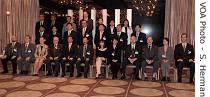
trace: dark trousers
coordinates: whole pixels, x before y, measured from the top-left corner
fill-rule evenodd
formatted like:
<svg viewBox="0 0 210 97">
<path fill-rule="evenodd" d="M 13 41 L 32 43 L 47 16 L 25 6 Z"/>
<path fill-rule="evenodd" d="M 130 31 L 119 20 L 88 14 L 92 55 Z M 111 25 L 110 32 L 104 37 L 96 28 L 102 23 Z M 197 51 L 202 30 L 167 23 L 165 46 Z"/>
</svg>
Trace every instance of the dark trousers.
<svg viewBox="0 0 210 97">
<path fill-rule="evenodd" d="M 8 61 L 11 61 L 12 63 L 13 73 L 17 73 L 17 58 L 11 59 L 12 56 L 5 59 L 0 60 L 2 61 L 3 69 L 4 72 L 8 72 L 8 66 L 7 68 L 8 63 L 7 65 Z"/>
<path fill-rule="evenodd" d="M 80 75 L 81 73 L 81 63 L 84 63 L 85 64 L 84 69 L 84 75 L 87 75 L 88 71 L 89 71 L 90 61 L 87 61 L 83 59 L 81 60 L 77 60 L 76 63 L 77 75 Z"/>
<path fill-rule="evenodd" d="M 153 67 L 153 73 L 157 73 L 158 69 L 158 61 L 155 61 L 152 63 Z M 146 66 L 148 65 L 145 59 L 142 63 L 142 69 L 143 73 L 146 73 Z"/>
<path fill-rule="evenodd" d="M 54 74 L 58 74 L 60 69 L 60 64 L 59 60 L 49 60 L 47 63 L 47 69 L 49 74 L 54 73 Z"/>
<path fill-rule="evenodd" d="M 69 66 L 68 66 L 70 71 L 70 75 L 74 73 L 74 68 L 75 60 L 64 60 L 62 63 L 62 67 L 61 65 L 62 69 L 62 74 L 65 74 L 66 72 L 66 65 L 68 62 Z"/>
<path fill-rule="evenodd" d="M 136 69 L 134 70 L 135 72 L 134 71 L 135 76 L 139 76 L 139 71 L 141 67 L 141 63 L 138 59 L 135 61 L 134 62 L 132 65 L 136 66 Z M 128 59 L 128 64 L 131 64 L 129 61 Z"/>
<path fill-rule="evenodd" d="M 113 75 L 117 75 L 118 72 L 120 68 L 120 62 L 111 62 L 111 71 Z"/>
<path fill-rule="evenodd" d="M 178 82 L 179 82 L 183 81 L 180 79 L 182 79 L 182 75 L 183 67 L 189 67 L 190 69 L 190 82 L 193 82 L 193 79 L 195 71 L 195 63 L 194 62 L 190 62 L 187 60 L 185 60 L 181 62 L 176 62 L 176 66 L 178 70 L 177 74 L 178 72 Z"/>
</svg>

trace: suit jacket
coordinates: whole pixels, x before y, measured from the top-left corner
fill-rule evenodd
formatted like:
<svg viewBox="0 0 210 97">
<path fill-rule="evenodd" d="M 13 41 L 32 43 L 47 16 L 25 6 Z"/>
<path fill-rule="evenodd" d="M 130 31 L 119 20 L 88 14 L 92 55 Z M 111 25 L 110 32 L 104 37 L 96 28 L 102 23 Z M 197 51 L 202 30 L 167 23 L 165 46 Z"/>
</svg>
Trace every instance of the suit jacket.
<svg viewBox="0 0 210 97">
<path fill-rule="evenodd" d="M 143 49 L 142 54 L 143 60 L 149 60 L 158 61 L 158 47 L 153 44 L 151 50 L 148 48 L 148 45 L 144 46 Z"/>
<path fill-rule="evenodd" d="M 44 37 L 46 40 L 46 44 L 49 44 L 49 36 L 47 32 L 44 32 L 42 36 L 41 36 L 40 32 L 37 32 L 35 38 L 35 43 L 37 44 L 41 43 L 39 41 L 40 37 Z"/>
<path fill-rule="evenodd" d="M 117 37 L 119 46 L 124 50 L 126 49 L 127 43 L 127 37 L 128 37 L 126 33 L 122 32 L 121 32 L 120 36 L 118 36 L 117 31 L 114 36 L 115 37 Z"/>
<path fill-rule="evenodd" d="M 127 45 L 126 55 L 126 59 L 130 58 L 134 57 L 132 58 L 137 58 L 137 60 L 142 61 L 142 49 L 139 44 L 136 43 L 135 45 L 134 52 L 133 51 L 130 43 L 130 45 Z M 134 56 L 132 56 L 133 53 Z"/>
<path fill-rule="evenodd" d="M 130 44 L 130 39 L 131 35 L 133 32 L 132 27 L 127 27 L 127 34 L 126 31 L 125 27 L 122 27 L 122 32 L 125 32 L 127 35 L 127 44 Z"/>
<path fill-rule="evenodd" d="M 110 36 L 109 35 L 110 39 L 111 40 L 112 40 L 114 36 L 114 35 L 117 31 L 116 27 L 114 27 L 113 32 L 112 34 L 110 26 L 108 27 L 107 28 L 107 32 L 108 32 Z"/>
<path fill-rule="evenodd" d="M 56 19 L 54 24 L 52 24 L 52 21 L 50 21 L 49 26 L 50 24 L 49 28 L 52 29 L 53 26 L 57 26 L 56 27 L 58 30 L 58 32 L 62 32 L 62 29 L 63 25 L 57 20 Z"/>
<path fill-rule="evenodd" d="M 93 56 L 93 46 L 91 45 L 87 45 L 87 50 L 86 51 L 85 58 L 89 58 L 92 64 Z M 83 55 L 83 51 L 84 45 L 81 45 L 79 48 L 78 54 L 78 58 L 83 59 L 84 59 Z"/>
<path fill-rule="evenodd" d="M 76 59 L 78 51 L 77 45 L 72 43 L 70 50 L 69 48 L 69 44 L 65 44 L 63 52 L 63 57 L 67 58 L 71 58 Z"/>
<path fill-rule="evenodd" d="M 12 43 L 10 43 L 6 46 L 5 51 L 5 55 L 10 56 L 16 56 L 17 58 L 18 54 L 19 50 L 20 52 L 21 44 L 18 42 L 17 41 L 13 47 Z"/>
<path fill-rule="evenodd" d="M 88 22 L 88 26 L 87 26 L 90 31 L 92 32 L 93 28 L 93 20 L 89 18 L 87 22 Z"/>
<path fill-rule="evenodd" d="M 87 27 L 86 30 L 85 34 L 84 35 L 84 36 L 83 35 L 82 31 L 83 29 L 84 28 L 80 28 L 78 31 L 80 32 L 78 32 L 78 36 L 79 40 L 78 38 L 78 44 L 81 45 L 83 44 L 83 38 L 84 37 L 88 37 L 87 38 L 89 39 L 89 43 L 88 44 L 92 45 L 93 44 L 92 39 L 93 38 L 92 34 L 92 30 L 91 29 Z"/>
<path fill-rule="evenodd" d="M 106 45 L 109 45 L 111 41 L 109 35 L 109 33 L 105 31 L 104 31 L 102 35 L 102 38 L 100 39 L 100 32 L 96 32 L 94 40 L 95 45 L 98 47 L 100 40 L 103 40 L 104 40 Z"/>
<path fill-rule="evenodd" d="M 46 58 L 48 54 L 48 46 L 46 45 L 42 46 L 39 44 L 35 46 L 37 47 L 36 48 L 34 56 L 37 57 L 42 57 Z"/>
<path fill-rule="evenodd" d="M 146 34 L 142 32 L 140 32 L 138 37 L 137 38 L 137 33 L 135 32 L 130 35 L 132 36 L 136 36 L 137 41 L 138 45 L 139 43 L 141 47 L 146 45 L 147 37 L 146 39 Z"/>
<path fill-rule="evenodd" d="M 193 46 L 191 44 L 187 43 L 186 49 L 184 52 L 184 49 L 182 45 L 182 43 L 178 44 L 175 46 L 174 54 L 174 57 L 176 61 L 179 59 L 184 59 L 182 60 L 187 59 L 185 60 L 193 59 L 194 60 L 195 55 Z"/>
<path fill-rule="evenodd" d="M 107 58 L 108 56 L 108 48 L 100 49 L 102 48 L 97 47 L 96 52 L 96 57 L 102 57 Z"/>
<path fill-rule="evenodd" d="M 111 45 L 109 51 L 109 57 L 108 58 L 109 62 L 112 62 L 113 58 L 114 60 L 118 60 L 119 63 L 121 59 L 121 49 L 119 45 L 117 45 L 115 49 L 113 46 L 114 45 Z"/>
<path fill-rule="evenodd" d="M 73 43 L 76 44 L 78 43 L 78 35 L 76 31 L 72 30 L 70 35 L 68 35 L 68 31 L 64 32 L 64 37 L 63 42 L 64 44 L 68 43 L 67 39 L 68 41 L 68 36 L 72 36 L 73 38 Z"/>
<path fill-rule="evenodd" d="M 66 29 L 66 27 L 67 23 L 65 23 L 63 24 L 62 33 L 62 38 L 64 36 L 64 32 L 68 31 Z M 77 27 L 75 23 L 72 23 L 73 29 L 73 30 L 77 32 Z"/>
<path fill-rule="evenodd" d="M 29 44 L 27 49 L 24 42 L 21 46 L 18 56 L 22 58 L 30 57 L 32 60 L 34 57 L 34 55 L 36 47 L 34 44 L 30 43 Z"/>
<path fill-rule="evenodd" d="M 163 47 L 159 47 L 158 50 L 158 58 L 160 61 L 164 59 L 171 60 L 169 61 L 173 60 L 174 52 L 172 47 L 168 47 L 167 52 L 166 50 L 166 54 L 164 51 L 164 47 L 162 46 Z"/>
<path fill-rule="evenodd" d="M 53 58 L 58 57 L 58 60 L 60 60 L 62 56 L 62 54 L 63 48 L 61 44 L 58 44 L 56 49 L 54 46 L 54 43 L 53 46 L 52 44 L 48 50 L 49 54 L 48 52 L 48 58 L 51 57 Z"/>
<path fill-rule="evenodd" d="M 47 33 L 50 29 L 49 28 L 49 24 L 45 21 L 44 20 L 43 25 L 40 24 L 40 21 L 38 21 L 37 23 L 36 21 L 35 29 L 35 33 L 38 33 L 41 26 L 42 26 L 45 28 L 45 29 Z"/>
<path fill-rule="evenodd" d="M 59 39 L 59 43 L 62 43 L 62 39 L 61 34 L 60 32 L 56 32 L 56 34 L 52 34 L 54 33 L 52 31 L 49 35 L 49 39 L 48 37 L 49 41 L 49 44 L 53 44 L 53 37 L 58 37 Z"/>
</svg>

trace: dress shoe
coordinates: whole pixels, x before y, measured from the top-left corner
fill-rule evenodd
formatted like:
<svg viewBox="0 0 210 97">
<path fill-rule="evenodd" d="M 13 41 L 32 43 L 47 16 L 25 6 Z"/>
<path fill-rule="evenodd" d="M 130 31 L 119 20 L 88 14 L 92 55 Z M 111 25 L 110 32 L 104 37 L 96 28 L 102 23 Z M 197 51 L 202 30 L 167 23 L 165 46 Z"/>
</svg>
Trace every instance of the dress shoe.
<svg viewBox="0 0 210 97">
<path fill-rule="evenodd" d="M 167 76 L 167 81 L 170 82 L 171 81 L 169 76 L 168 78 Z"/>
<path fill-rule="evenodd" d="M 79 74 L 75 77 L 81 77 L 83 75 Z"/>
<path fill-rule="evenodd" d="M 69 77 L 73 77 L 73 73 L 72 75 L 71 73 Z"/>
<path fill-rule="evenodd" d="M 84 78 L 87 78 L 87 74 L 84 74 Z"/>
<path fill-rule="evenodd" d="M 145 76 L 144 81 L 148 81 L 148 77 L 146 77 Z"/>
<path fill-rule="evenodd" d="M 156 80 L 157 79 L 153 77 L 152 80 L 152 82 L 155 82 Z"/>
<path fill-rule="evenodd" d="M 63 74 L 60 76 L 63 77 L 67 75 Z"/>
<path fill-rule="evenodd" d="M 46 77 L 47 76 L 51 76 L 53 74 L 51 73 L 47 73 Z"/>
<path fill-rule="evenodd" d="M 166 81 L 166 77 L 164 77 L 160 80 L 162 81 Z"/>
<path fill-rule="evenodd" d="M 123 80 L 125 79 L 125 74 L 123 74 L 120 79 Z"/>
<path fill-rule="evenodd" d="M 5 71 L 1 72 L 1 74 L 5 74 L 9 72 L 8 71 Z"/>
</svg>

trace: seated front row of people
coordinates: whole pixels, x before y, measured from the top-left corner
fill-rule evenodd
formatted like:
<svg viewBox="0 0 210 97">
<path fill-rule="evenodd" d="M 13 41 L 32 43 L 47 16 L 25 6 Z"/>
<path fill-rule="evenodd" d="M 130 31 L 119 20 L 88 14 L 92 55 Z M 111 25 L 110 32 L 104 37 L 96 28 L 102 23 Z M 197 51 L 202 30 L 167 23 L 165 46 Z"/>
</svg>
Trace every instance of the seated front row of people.
<svg viewBox="0 0 210 97">
<path fill-rule="evenodd" d="M 48 47 L 45 43 L 45 38 L 40 36 L 39 42 L 41 43 L 36 46 L 31 43 L 31 38 L 28 34 L 25 38 L 25 43 L 21 44 L 16 41 L 16 37 L 12 35 L 12 43 L 8 44 L 1 57 L 1 59 L 3 66 L 3 73 L 8 73 L 7 62 L 11 60 L 13 67 L 13 74 L 17 74 L 17 64 L 20 74 L 28 74 L 29 70 L 29 67 L 33 66 L 33 75 L 38 75 L 43 63 L 47 64 L 47 71 L 49 76 L 54 74 L 54 76 L 58 76 L 61 67 L 62 69 L 62 77 L 66 75 L 66 64 L 69 64 L 70 75 L 68 76 L 73 77 L 74 69 L 74 65 L 76 64 L 77 73 L 77 77 L 82 77 L 82 70 L 84 73 L 84 77 L 86 78 L 89 71 L 89 67 L 93 64 L 93 46 L 87 42 L 89 42 L 88 37 L 83 37 L 83 44 L 79 46 L 74 43 L 74 39 L 72 36 L 68 36 L 66 45 L 59 44 L 59 38 L 54 36 L 53 40 L 53 44 Z M 169 80 L 169 69 L 170 65 L 173 60 L 173 49 L 169 45 L 169 39 L 164 37 L 163 42 L 163 47 L 159 48 L 153 44 L 153 40 L 151 36 L 147 38 L 147 45 L 141 46 L 137 43 L 135 35 L 132 35 L 130 39 L 130 44 L 125 48 L 125 60 L 127 61 L 122 61 L 121 56 L 122 44 L 120 44 L 117 36 L 112 39 L 111 43 L 108 47 L 103 39 L 99 41 L 99 44 L 96 50 L 96 78 L 101 78 L 101 67 L 104 62 L 111 65 L 112 78 L 117 80 L 118 76 L 117 75 L 119 70 L 121 70 L 122 75 L 126 75 L 126 66 L 122 65 L 122 62 L 126 62 L 128 64 L 134 65 L 137 67 L 134 71 L 134 75 L 137 80 L 139 79 L 139 71 L 143 73 L 144 80 L 148 80 L 147 71 L 146 67 L 149 65 L 153 66 L 153 70 L 152 81 L 155 81 L 157 76 L 159 61 L 161 64 L 161 68 L 163 77 L 162 80 Z M 182 82 L 181 81 L 182 70 L 185 65 L 190 67 L 190 82 L 194 81 L 193 80 L 195 66 L 194 61 L 194 49 L 192 45 L 187 42 L 187 36 L 184 32 L 181 36 L 182 43 L 175 46 L 174 54 L 176 66 L 178 70 L 178 82 Z M 81 67 L 82 62 L 84 64 L 84 68 Z M 142 68 L 142 71 L 139 70 Z"/>
</svg>

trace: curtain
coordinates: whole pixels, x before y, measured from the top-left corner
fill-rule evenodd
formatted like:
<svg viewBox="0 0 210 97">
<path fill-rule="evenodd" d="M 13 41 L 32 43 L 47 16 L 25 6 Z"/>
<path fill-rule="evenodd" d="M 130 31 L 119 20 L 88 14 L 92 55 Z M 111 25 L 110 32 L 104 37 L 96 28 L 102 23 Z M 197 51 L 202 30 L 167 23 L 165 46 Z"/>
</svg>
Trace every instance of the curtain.
<svg viewBox="0 0 210 97">
<path fill-rule="evenodd" d="M 188 38 L 189 42 L 190 43 L 194 45 L 195 38 L 195 12 L 194 14 L 195 8 L 195 0 L 166 0 L 165 15 L 165 21 L 164 36 L 169 38 L 170 40 L 170 44 L 173 48 L 177 43 L 180 43 L 181 39 L 181 37 L 180 39 L 182 33 L 186 33 L 188 34 Z"/>
<path fill-rule="evenodd" d="M 34 40 L 35 34 L 35 24 L 38 18 L 39 14 L 39 0 L 0 0 L 0 48 L 2 49 L 7 44 L 10 42 L 10 36 L 12 35 L 16 35 L 19 42 L 23 42 L 24 41 L 24 37 L 25 35 L 29 35 L 32 37 L 32 41 Z M 6 15 L 6 11 L 10 11 L 11 13 L 10 15 Z"/>
</svg>

